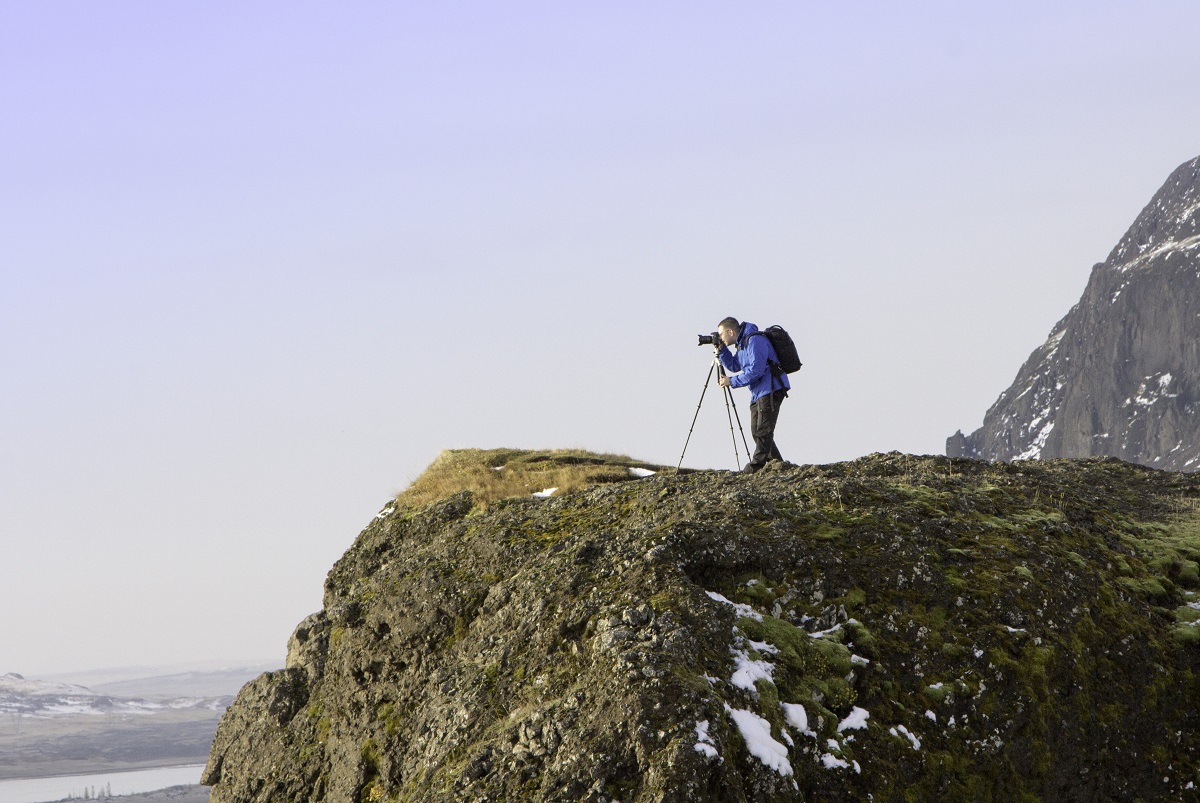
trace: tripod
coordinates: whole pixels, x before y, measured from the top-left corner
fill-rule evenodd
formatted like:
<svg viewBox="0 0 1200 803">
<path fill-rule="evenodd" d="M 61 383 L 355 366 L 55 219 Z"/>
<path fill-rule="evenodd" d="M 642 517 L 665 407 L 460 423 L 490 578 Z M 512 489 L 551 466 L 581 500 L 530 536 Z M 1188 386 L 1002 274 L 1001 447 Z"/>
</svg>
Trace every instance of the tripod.
<svg viewBox="0 0 1200 803">
<path fill-rule="evenodd" d="M 721 386 L 723 392 L 728 420 L 735 453 L 735 466 L 740 468 L 740 454 L 737 444 L 737 438 L 734 432 L 734 421 L 736 418 L 738 431 L 740 432 L 747 459 L 750 460 L 751 452 L 746 441 L 736 406 L 732 396 L 732 389 L 726 386 Z M 726 373 L 719 359 L 719 345 L 714 343 L 714 358 L 709 370 L 693 420 L 677 468 L 681 467 L 703 400 L 715 368 L 719 377 L 725 377 Z"/>
</svg>

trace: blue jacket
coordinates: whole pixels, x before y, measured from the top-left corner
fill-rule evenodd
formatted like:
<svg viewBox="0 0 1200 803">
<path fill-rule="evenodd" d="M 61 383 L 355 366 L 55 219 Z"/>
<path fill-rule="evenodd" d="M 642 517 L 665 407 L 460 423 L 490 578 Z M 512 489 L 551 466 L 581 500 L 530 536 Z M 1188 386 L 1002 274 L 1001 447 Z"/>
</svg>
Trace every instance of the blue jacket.
<svg viewBox="0 0 1200 803">
<path fill-rule="evenodd" d="M 760 330 L 754 323 L 743 322 L 736 346 L 736 353 L 732 352 L 722 344 L 718 352 L 721 363 L 730 374 L 731 388 L 749 386 L 752 396 L 752 403 L 780 388 L 791 389 L 786 373 L 773 378 L 767 361 L 778 361 L 773 347 L 766 336 L 752 336 Z"/>
</svg>

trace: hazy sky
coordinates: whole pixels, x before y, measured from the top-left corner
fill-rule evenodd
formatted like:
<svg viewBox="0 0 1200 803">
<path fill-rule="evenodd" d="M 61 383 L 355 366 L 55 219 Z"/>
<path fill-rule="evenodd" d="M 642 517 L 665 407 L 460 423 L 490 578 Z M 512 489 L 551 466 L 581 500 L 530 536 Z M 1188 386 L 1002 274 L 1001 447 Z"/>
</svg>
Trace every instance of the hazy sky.
<svg viewBox="0 0 1200 803">
<path fill-rule="evenodd" d="M 890 449 L 939 454 L 955 429 L 969 431 L 1082 292 L 1092 264 L 1102 260 L 1174 167 L 1200 154 L 1200 93 L 1194 56 L 1200 4 L 1181 2 L 544 2 L 0 2 L 0 622 L 0 673 L 282 656 L 293 625 L 320 606 L 323 577 L 365 524 L 445 447 L 586 447 L 673 465 L 679 458 L 710 361 L 695 339 L 726 315 L 790 328 L 806 363 L 782 412 L 777 439 L 792 462 L 832 462 Z M 695 467 L 735 467 L 720 397 L 710 388 L 685 463 Z"/>
</svg>

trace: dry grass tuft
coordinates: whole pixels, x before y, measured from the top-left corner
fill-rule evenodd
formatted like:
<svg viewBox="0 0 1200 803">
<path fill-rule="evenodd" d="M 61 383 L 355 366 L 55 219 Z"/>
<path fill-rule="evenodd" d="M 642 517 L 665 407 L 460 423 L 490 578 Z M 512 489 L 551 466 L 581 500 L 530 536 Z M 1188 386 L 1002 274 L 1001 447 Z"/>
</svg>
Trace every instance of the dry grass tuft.
<svg viewBox="0 0 1200 803">
<path fill-rule="evenodd" d="M 478 501 L 483 504 L 503 498 L 527 496 L 553 488 L 558 495 L 594 484 L 624 481 L 634 478 L 630 468 L 640 468 L 658 471 L 660 467 L 621 455 L 601 454 L 581 450 L 563 449 L 543 451 L 508 449 L 462 449 L 443 451 L 413 483 L 396 497 L 398 504 L 422 505 L 464 490 L 474 491 Z"/>
</svg>

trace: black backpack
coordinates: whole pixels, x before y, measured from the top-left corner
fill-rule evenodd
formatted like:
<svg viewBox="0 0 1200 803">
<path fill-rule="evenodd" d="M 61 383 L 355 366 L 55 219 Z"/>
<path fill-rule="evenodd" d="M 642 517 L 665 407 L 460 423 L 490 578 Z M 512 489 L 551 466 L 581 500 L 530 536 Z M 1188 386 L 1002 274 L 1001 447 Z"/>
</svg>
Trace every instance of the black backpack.
<svg viewBox="0 0 1200 803">
<path fill-rule="evenodd" d="M 781 326 L 773 325 L 764 330 L 754 333 L 750 336 L 759 335 L 766 337 L 771 344 L 775 352 L 777 360 L 772 366 L 773 370 L 778 365 L 778 372 L 789 374 L 798 371 L 802 366 L 796 347 L 791 337 Z"/>
</svg>

